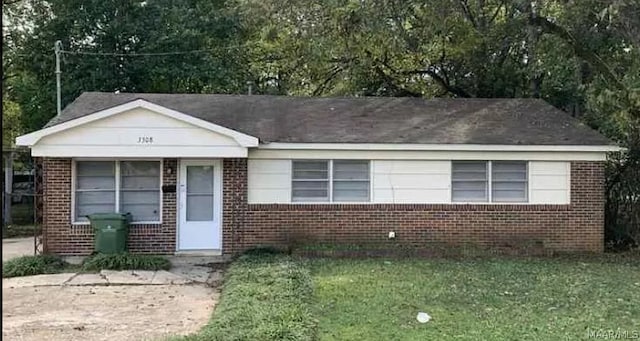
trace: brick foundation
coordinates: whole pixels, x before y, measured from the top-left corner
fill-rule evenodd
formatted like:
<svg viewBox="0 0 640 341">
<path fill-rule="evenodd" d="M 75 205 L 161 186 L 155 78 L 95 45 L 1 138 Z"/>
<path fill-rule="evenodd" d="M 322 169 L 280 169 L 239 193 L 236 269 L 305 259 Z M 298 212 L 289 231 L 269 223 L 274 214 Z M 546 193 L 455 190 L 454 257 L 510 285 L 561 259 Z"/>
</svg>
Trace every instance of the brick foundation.
<svg viewBox="0 0 640 341">
<path fill-rule="evenodd" d="M 472 244 L 489 247 L 516 247 L 533 243 L 553 251 L 574 252 L 602 252 L 604 233 L 604 167 L 602 162 L 571 162 L 571 205 L 492 205 L 480 204 L 464 205 L 442 204 L 247 204 L 247 159 L 224 159 L 223 166 L 223 250 L 226 254 L 239 252 L 255 246 L 272 246 L 285 247 L 291 242 L 343 243 L 347 244 L 388 243 L 388 231 L 396 231 L 395 243 L 414 246 L 427 246 L 431 244 L 458 245 Z M 67 255 L 86 255 L 93 251 L 93 234 L 89 225 L 71 225 L 71 159 L 43 158 L 44 189 L 43 216 L 46 252 Z M 162 224 L 132 226 L 128 245 L 132 252 L 170 254 L 176 250 L 176 193 L 163 193 Z M 176 186 L 177 159 L 164 159 L 163 164 L 163 186 Z"/>
</svg>

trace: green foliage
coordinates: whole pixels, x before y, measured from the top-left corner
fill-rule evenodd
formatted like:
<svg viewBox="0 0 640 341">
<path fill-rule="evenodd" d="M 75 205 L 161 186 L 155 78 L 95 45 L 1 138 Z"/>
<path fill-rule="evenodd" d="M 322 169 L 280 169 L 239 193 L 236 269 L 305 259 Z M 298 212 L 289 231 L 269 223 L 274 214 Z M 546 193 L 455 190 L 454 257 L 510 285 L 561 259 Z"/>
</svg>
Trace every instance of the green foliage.
<svg viewBox="0 0 640 341">
<path fill-rule="evenodd" d="M 614 250 L 624 250 L 640 246 L 640 125 L 637 126 L 636 133 L 627 146 L 628 150 L 611 156 L 606 169 L 606 189 L 607 199 L 605 215 L 606 223 L 605 233 L 608 247 Z"/>
<path fill-rule="evenodd" d="M 10 277 L 27 276 L 43 274 L 57 273 L 62 271 L 69 265 L 58 257 L 49 255 L 38 255 L 34 256 L 24 256 L 12 259 L 3 263 L 2 270 L 3 270 L 2 274 L 4 278 Z"/>
<path fill-rule="evenodd" d="M 587 330 L 601 329 L 608 330 L 626 329 L 630 331 L 640 324 L 640 259 L 637 254 L 624 263 L 621 259 L 595 258 L 512 260 L 506 259 L 490 259 L 457 261 L 447 260 L 314 260 L 309 263 L 314 281 L 316 303 L 313 312 L 319 320 L 318 338 L 322 340 L 573 340 L 588 339 Z M 419 311 L 427 312 L 433 319 L 425 325 L 415 321 Z"/>
<path fill-rule="evenodd" d="M 2 143 L 4 147 L 12 147 L 15 143 L 15 138 L 20 135 L 23 131 L 21 124 L 21 113 L 19 105 L 16 102 L 12 101 L 5 96 L 3 96 L 2 107 Z"/>
<path fill-rule="evenodd" d="M 142 53 L 204 50 L 205 52 L 176 55 L 138 56 L 75 54 L 64 54 L 62 60 L 62 86 L 63 108 L 84 91 L 130 92 L 221 93 L 234 93 L 246 87 L 247 74 L 241 46 L 237 44 L 239 33 L 236 14 L 228 8 L 226 1 L 192 0 L 181 2 L 168 0 L 146 1 L 137 0 L 116 2 L 92 1 L 46 1 L 24 0 L 13 6 L 17 8 L 7 14 L 14 25 L 7 25 L 6 36 L 17 37 L 9 42 L 10 71 L 9 97 L 19 103 L 23 110 L 22 123 L 27 131 L 41 128 L 55 113 L 55 58 L 52 50 L 55 40 L 62 40 L 64 50 L 97 53 L 138 54 Z"/>
<path fill-rule="evenodd" d="M 258 247 L 250 249 L 244 252 L 244 255 L 248 257 L 256 257 L 258 258 L 263 256 L 268 257 L 274 256 L 276 255 L 280 255 L 284 253 L 283 250 L 278 249 L 274 247 L 264 246 L 266 247 Z"/>
<path fill-rule="evenodd" d="M 83 261 L 82 268 L 85 271 L 116 270 L 149 270 L 153 271 L 158 270 L 169 270 L 171 266 L 169 260 L 164 257 L 158 256 L 143 255 L 126 253 L 114 254 L 98 254 L 88 257 Z"/>
<path fill-rule="evenodd" d="M 257 254 L 243 255 L 231 265 L 226 276 L 221 298 L 209 323 L 198 334 L 178 339 L 183 341 L 208 340 L 222 340 L 226 341 L 243 340 L 315 340 L 316 322 L 311 312 L 313 290 L 311 277 L 307 269 L 287 256 L 265 253 Z"/>
</svg>

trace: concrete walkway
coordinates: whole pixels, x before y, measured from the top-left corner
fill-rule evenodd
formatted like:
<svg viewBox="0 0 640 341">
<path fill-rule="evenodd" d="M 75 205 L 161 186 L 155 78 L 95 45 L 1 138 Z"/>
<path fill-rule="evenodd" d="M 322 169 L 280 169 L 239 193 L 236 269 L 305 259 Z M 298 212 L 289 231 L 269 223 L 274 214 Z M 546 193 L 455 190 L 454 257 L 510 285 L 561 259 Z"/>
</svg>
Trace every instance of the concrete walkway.
<svg viewBox="0 0 640 341">
<path fill-rule="evenodd" d="M 4 262 L 8 260 L 22 256 L 34 254 L 34 237 L 25 237 L 23 238 L 7 238 L 2 240 L 2 261 Z"/>
</svg>

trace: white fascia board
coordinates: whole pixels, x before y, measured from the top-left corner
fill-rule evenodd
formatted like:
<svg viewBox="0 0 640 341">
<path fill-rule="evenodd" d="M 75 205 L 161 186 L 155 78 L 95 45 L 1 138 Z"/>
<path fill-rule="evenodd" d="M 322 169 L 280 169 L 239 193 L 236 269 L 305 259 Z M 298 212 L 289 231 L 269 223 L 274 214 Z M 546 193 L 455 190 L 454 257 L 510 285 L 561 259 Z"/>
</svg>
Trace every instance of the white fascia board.
<svg viewBox="0 0 640 341">
<path fill-rule="evenodd" d="M 557 152 L 612 152 L 625 150 L 619 146 L 607 145 L 512 145 L 470 144 L 388 144 L 384 143 L 378 144 L 368 143 L 364 144 L 358 143 L 266 143 L 258 145 L 258 149 L 283 150 L 363 150 L 380 151 L 387 150 L 410 151 L 476 151 L 480 152 L 485 151 L 534 151 Z"/>
<path fill-rule="evenodd" d="M 20 146 L 33 146 L 43 137 L 69 129 L 127 111 L 138 108 L 142 108 L 209 130 L 233 138 L 241 147 L 256 147 L 259 143 L 258 138 L 235 131 L 194 117 L 141 99 L 133 101 L 65 122 L 24 135 L 20 136 L 16 138 L 16 144 Z"/>
<path fill-rule="evenodd" d="M 208 158 L 246 158 L 248 155 L 248 148 L 237 146 L 165 146 L 151 147 L 147 146 L 143 147 L 121 146 L 75 146 L 71 148 L 64 146 L 34 145 L 31 150 L 31 155 L 40 157 L 107 158 L 173 158 L 177 157 Z"/>
</svg>

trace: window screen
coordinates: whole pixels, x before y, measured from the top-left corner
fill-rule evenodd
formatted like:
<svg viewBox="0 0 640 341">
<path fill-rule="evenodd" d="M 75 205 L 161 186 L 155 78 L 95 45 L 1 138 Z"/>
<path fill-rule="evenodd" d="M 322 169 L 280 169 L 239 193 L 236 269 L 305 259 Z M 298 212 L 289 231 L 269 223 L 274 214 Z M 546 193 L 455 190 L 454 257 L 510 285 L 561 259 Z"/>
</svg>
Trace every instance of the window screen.
<svg viewBox="0 0 640 341">
<path fill-rule="evenodd" d="M 329 180 L 328 161 L 317 161 L 292 161 L 292 201 L 297 202 L 329 202 Z"/>
<path fill-rule="evenodd" d="M 81 161 L 76 163 L 75 204 L 75 221 L 88 221 L 86 216 L 95 213 L 106 213 L 115 211 L 115 195 L 116 191 L 115 172 L 115 162 L 111 161 Z"/>
<path fill-rule="evenodd" d="M 492 161 L 492 202 L 527 202 L 527 163 L 518 161 L 514 162 Z"/>
<path fill-rule="evenodd" d="M 369 179 L 369 161 L 333 160 L 333 202 L 365 202 L 369 201 L 370 180 Z"/>
<path fill-rule="evenodd" d="M 133 221 L 160 221 L 160 162 L 156 161 L 120 161 L 120 213 L 131 213 Z"/>
<path fill-rule="evenodd" d="M 488 201 L 487 162 L 483 161 L 457 161 L 452 163 L 452 200 L 455 202 L 484 202 Z"/>
</svg>

